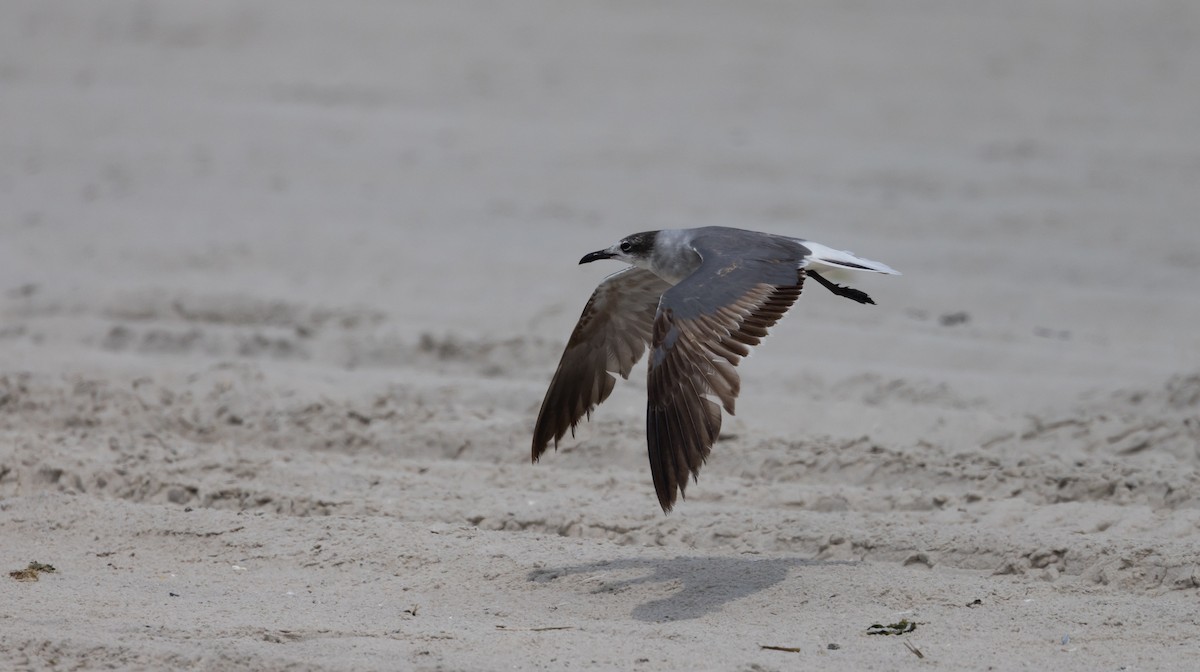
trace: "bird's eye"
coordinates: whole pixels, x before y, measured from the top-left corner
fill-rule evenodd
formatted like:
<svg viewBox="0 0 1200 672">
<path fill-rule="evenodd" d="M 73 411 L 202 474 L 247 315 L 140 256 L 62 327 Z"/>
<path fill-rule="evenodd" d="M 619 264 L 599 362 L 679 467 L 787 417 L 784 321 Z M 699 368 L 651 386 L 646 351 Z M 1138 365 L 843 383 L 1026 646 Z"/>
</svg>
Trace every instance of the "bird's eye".
<svg viewBox="0 0 1200 672">
<path fill-rule="evenodd" d="M 620 250 L 624 253 L 629 253 L 632 248 L 632 244 L 627 241 L 622 241 L 620 245 Z"/>
</svg>

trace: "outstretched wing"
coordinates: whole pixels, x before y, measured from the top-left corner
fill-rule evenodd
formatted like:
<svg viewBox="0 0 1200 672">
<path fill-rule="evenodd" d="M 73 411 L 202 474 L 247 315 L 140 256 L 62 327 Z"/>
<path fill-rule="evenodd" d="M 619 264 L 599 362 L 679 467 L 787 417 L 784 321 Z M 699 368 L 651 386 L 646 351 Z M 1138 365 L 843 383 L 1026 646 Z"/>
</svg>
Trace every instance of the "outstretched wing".
<svg viewBox="0 0 1200 672">
<path fill-rule="evenodd" d="M 579 421 L 610 395 L 615 383 L 614 372 L 626 379 L 645 350 L 660 298 L 671 285 L 648 271 L 633 266 L 606 277 L 594 291 L 573 331 L 548 389 L 535 424 L 532 445 L 532 459 L 536 462 L 552 441 L 556 445 L 569 429 L 573 433 Z"/>
<path fill-rule="evenodd" d="M 696 478 L 721 430 L 721 408 L 732 415 L 741 380 L 735 367 L 767 334 L 767 330 L 785 314 L 800 295 L 805 273 L 797 267 L 809 251 L 791 240 L 764 236 L 747 256 L 745 246 L 721 244 L 719 236 L 697 238 L 692 244 L 703 260 L 694 273 L 664 293 L 653 326 L 648 384 L 647 427 L 648 451 L 655 487 L 661 507 L 668 512 L 685 489 L 689 473 Z M 720 250 L 736 249 L 735 255 Z"/>
</svg>

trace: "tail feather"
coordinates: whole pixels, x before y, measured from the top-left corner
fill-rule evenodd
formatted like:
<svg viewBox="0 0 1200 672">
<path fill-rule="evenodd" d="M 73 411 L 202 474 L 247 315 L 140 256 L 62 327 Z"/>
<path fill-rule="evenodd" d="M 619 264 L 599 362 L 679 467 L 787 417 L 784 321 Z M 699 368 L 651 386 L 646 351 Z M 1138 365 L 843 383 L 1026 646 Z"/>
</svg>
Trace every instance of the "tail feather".
<svg viewBox="0 0 1200 672">
<path fill-rule="evenodd" d="M 848 251 L 837 250 L 815 242 L 805 240 L 800 242 L 812 252 L 807 260 L 809 264 L 814 264 L 837 268 L 875 272 L 894 275 L 901 275 L 898 271 L 883 263 L 859 257 Z"/>
</svg>

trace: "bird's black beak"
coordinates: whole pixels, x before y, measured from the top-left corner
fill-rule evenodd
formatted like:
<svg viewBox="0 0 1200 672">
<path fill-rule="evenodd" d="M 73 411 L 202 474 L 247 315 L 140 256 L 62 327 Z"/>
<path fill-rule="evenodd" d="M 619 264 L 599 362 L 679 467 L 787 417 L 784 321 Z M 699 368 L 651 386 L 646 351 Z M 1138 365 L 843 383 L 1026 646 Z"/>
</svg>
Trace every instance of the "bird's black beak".
<svg viewBox="0 0 1200 672">
<path fill-rule="evenodd" d="M 602 250 L 600 251 L 592 252 L 586 255 L 580 260 L 579 264 L 583 264 L 593 262 L 599 260 L 612 258 L 616 255 L 607 251 Z"/>
</svg>

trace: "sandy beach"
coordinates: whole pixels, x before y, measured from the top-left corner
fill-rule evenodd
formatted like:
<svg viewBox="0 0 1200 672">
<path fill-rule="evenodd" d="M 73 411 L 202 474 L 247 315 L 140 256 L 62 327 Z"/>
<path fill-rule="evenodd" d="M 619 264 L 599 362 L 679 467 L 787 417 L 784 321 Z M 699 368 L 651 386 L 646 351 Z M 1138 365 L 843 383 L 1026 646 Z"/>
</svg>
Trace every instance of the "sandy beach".
<svg viewBox="0 0 1200 672">
<path fill-rule="evenodd" d="M 69 1 L 7 0 L 0 9 L 0 562 L 0 669 L 409 670 L 1196 670 L 1200 650 L 1200 5 L 1190 1 L 1022 0 L 1011 2 L 561 2 Z M 811 286 L 741 369 L 742 392 L 701 475 L 670 515 L 659 510 L 646 458 L 644 363 L 559 450 L 530 465 L 530 431 L 560 353 L 593 287 L 619 265 L 576 261 L 636 231 L 721 224 L 806 238 L 890 264 L 904 275 L 837 278 L 871 294 L 879 305 L 861 306 Z"/>
</svg>

